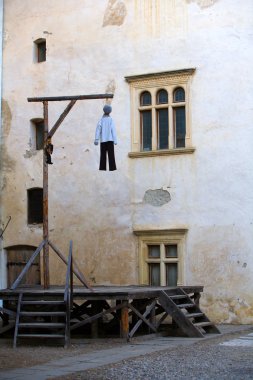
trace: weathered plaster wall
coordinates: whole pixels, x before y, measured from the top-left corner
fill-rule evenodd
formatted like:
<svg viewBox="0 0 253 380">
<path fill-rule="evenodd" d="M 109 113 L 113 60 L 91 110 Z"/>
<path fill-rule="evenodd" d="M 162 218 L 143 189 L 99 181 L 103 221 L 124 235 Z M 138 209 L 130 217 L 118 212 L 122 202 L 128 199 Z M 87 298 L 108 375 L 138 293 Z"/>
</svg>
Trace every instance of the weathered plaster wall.
<svg viewBox="0 0 253 380">
<path fill-rule="evenodd" d="M 93 145 L 95 127 L 103 106 L 104 101 L 79 101 L 68 116 L 53 139 L 54 147 L 53 164 L 49 169 L 49 215 L 51 240 L 66 253 L 69 239 L 74 240 L 74 253 L 86 276 L 96 283 L 113 284 L 138 283 L 138 249 L 132 226 L 144 228 L 188 228 L 186 243 L 184 284 L 204 284 L 205 292 L 202 302 L 210 317 L 218 321 L 249 323 L 253 321 L 252 276 L 253 272 L 252 165 L 252 106 L 253 80 L 251 67 L 253 3 L 249 0 L 239 4 L 237 0 L 124 0 L 101 0 L 95 3 L 91 0 L 46 0 L 42 2 L 11 0 L 5 7 L 4 51 L 3 124 L 5 140 L 4 161 L 3 217 L 12 216 L 12 223 L 5 234 L 4 247 L 17 244 L 38 244 L 42 237 L 41 227 L 27 227 L 26 188 L 42 186 L 42 154 L 31 149 L 29 119 L 42 116 L 42 105 L 27 103 L 26 97 L 66 95 L 113 92 L 113 114 L 117 127 L 119 144 L 116 148 L 117 172 L 98 172 L 99 149 Z M 180 69 L 196 67 L 191 87 L 192 142 L 196 150 L 194 154 L 140 159 L 129 159 L 131 136 L 129 86 L 123 78 L 129 75 Z M 47 39 L 47 62 L 38 64 L 33 63 L 33 41 L 41 37 Z M 63 280 L 65 269 L 53 253 L 51 257 L 52 277 L 58 281 Z M 50 106 L 49 119 L 52 125 L 66 105 L 58 103 Z"/>
<path fill-rule="evenodd" d="M 3 163 L 2 156 L 2 152 L 4 148 L 3 142 L 3 138 L 2 123 L 0 123 L 0 236 L 2 235 L 3 229 L 4 228 L 2 216 L 3 212 L 2 198 L 3 178 L 2 161 Z M 2 118 L 2 50 L 3 30 L 3 0 L 0 0 L 0 121 Z M 3 240 L 4 239 L 0 238 L 0 287 L 6 287 L 6 258 L 3 252 Z M 0 303 L 1 305 L 1 300 Z"/>
</svg>

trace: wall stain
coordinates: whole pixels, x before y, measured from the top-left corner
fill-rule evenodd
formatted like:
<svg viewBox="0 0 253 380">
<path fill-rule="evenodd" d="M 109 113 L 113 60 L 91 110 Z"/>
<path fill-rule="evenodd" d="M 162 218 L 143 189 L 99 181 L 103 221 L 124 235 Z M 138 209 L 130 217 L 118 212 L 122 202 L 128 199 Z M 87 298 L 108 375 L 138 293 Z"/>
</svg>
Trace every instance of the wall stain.
<svg viewBox="0 0 253 380">
<path fill-rule="evenodd" d="M 12 115 L 11 110 L 7 101 L 3 99 L 2 100 L 2 138 L 0 147 L 1 153 L 0 168 L 0 172 L 9 172 L 13 171 L 15 166 L 15 162 L 9 155 L 7 151 L 6 143 L 3 141 L 8 137 L 11 127 Z M 2 186 L 3 189 L 6 185 L 6 179 L 3 175 Z"/>
<path fill-rule="evenodd" d="M 106 93 L 110 93 L 114 94 L 116 89 L 116 84 L 114 79 L 112 79 L 108 84 L 106 87 Z"/>
<path fill-rule="evenodd" d="M 144 203 L 147 203 L 156 207 L 160 207 L 169 202 L 171 199 L 170 193 L 166 190 L 161 189 L 157 189 L 155 190 L 148 190 L 146 191 L 143 199 Z"/>
<path fill-rule="evenodd" d="M 113 0 L 109 0 L 108 3 L 107 7 L 105 11 L 103 22 L 103 27 L 110 25 L 114 25 L 119 26 L 123 24 L 126 16 L 127 14 L 127 10 L 125 5 L 123 1 Z"/>
<path fill-rule="evenodd" d="M 31 157 L 36 155 L 37 153 L 37 151 L 35 150 L 26 150 L 26 152 L 23 156 L 25 157 L 23 158 L 31 158 Z"/>
<path fill-rule="evenodd" d="M 106 87 L 105 92 L 106 93 L 114 94 L 116 89 L 116 84 L 114 79 L 112 79 L 108 84 Z M 109 104 L 113 103 L 112 102 L 112 99 L 110 98 L 108 99 L 106 99 L 106 103 Z"/>
<path fill-rule="evenodd" d="M 15 161 L 11 158 L 10 157 L 4 144 L 1 144 L 1 145 L 0 149 L 2 150 L 1 154 L 0 171 L 4 172 L 11 172 L 14 170 L 15 166 Z"/>
<path fill-rule="evenodd" d="M 2 100 L 2 122 L 3 132 L 4 136 L 8 136 L 10 131 L 11 125 L 12 115 L 11 110 L 7 101 L 3 99 Z"/>
<path fill-rule="evenodd" d="M 191 3 L 195 3 L 202 9 L 207 8 L 212 6 L 217 2 L 220 0 L 187 0 L 185 1 L 189 4 Z"/>
</svg>

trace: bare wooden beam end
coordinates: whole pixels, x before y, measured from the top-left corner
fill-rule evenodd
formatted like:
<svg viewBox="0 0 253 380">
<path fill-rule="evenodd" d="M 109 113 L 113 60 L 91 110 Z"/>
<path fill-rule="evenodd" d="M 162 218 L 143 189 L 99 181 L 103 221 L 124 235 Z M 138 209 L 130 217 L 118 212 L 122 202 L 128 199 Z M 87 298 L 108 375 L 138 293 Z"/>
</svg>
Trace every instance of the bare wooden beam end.
<svg viewBox="0 0 253 380">
<path fill-rule="evenodd" d="M 96 94 L 84 95 L 64 96 L 47 97 L 43 97 L 27 98 L 27 101 L 30 102 L 35 102 L 54 101 L 61 101 L 76 100 L 80 100 L 99 99 L 104 99 L 113 98 L 114 96 L 113 94 L 109 94 L 105 93 L 107 94 Z"/>
</svg>

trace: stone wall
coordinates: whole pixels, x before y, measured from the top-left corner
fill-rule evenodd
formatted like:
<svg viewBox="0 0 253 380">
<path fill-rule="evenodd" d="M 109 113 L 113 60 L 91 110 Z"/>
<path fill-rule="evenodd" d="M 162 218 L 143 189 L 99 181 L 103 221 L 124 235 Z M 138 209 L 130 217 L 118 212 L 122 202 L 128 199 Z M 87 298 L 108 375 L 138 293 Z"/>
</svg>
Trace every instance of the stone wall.
<svg viewBox="0 0 253 380">
<path fill-rule="evenodd" d="M 74 255 L 89 280 L 96 284 L 138 284 L 138 243 L 133 228 L 153 229 L 188 228 L 183 278 L 185 284 L 204 285 L 206 290 L 201 302 L 210 317 L 218 322 L 253 323 L 252 277 L 253 273 L 252 166 L 252 109 L 253 79 L 251 66 L 252 50 L 252 23 L 253 5 L 250 0 L 240 3 L 236 0 L 98 0 L 94 8 L 94 0 L 45 0 L 41 2 L 12 0 L 5 2 L 5 11 L 3 63 L 3 113 L 2 188 L 3 222 L 9 214 L 13 217 L 4 237 L 4 248 L 15 245 L 37 245 L 42 239 L 42 227 L 27 225 L 27 188 L 42 187 L 42 152 L 33 149 L 30 120 L 42 116 L 42 104 L 28 103 L 26 97 L 75 95 L 110 92 L 114 93 L 112 116 L 116 123 L 119 142 L 115 149 L 118 170 L 114 172 L 99 172 L 99 148 L 93 145 L 96 123 L 102 114 L 103 100 L 78 101 L 53 138 L 54 149 L 53 162 L 49 169 L 49 220 L 50 238 L 62 251 L 67 252 L 69 239 L 74 239 Z M 131 147 L 131 116 L 129 84 L 125 80 L 126 76 L 182 69 L 196 67 L 191 85 L 190 94 L 192 144 L 196 149 L 193 154 L 160 157 L 128 158 Z M 47 61 L 34 64 L 33 41 L 45 37 L 47 45 Z M 52 282 L 63 282 L 65 270 L 53 253 L 50 257 Z M 51 127 L 66 105 L 60 102 L 49 105 L 49 120 Z"/>
</svg>

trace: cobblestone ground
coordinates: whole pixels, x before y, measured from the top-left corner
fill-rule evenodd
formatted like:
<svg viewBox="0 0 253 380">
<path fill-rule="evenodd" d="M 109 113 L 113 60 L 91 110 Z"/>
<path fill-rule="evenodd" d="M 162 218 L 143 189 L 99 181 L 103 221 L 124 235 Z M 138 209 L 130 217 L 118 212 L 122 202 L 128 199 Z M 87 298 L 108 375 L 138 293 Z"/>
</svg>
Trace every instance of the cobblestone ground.
<svg viewBox="0 0 253 380">
<path fill-rule="evenodd" d="M 241 333 L 199 342 L 187 347 L 183 346 L 121 362 L 117 364 L 101 367 L 96 369 L 70 375 L 60 378 L 66 380 L 171 380 L 169 379 L 181 380 L 221 380 L 225 379 L 234 380 L 253 380 L 253 334 L 245 333 Z"/>
</svg>

